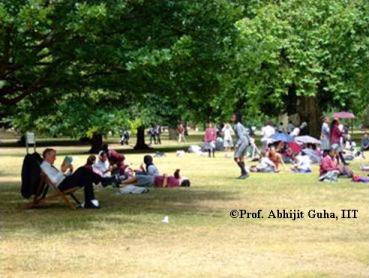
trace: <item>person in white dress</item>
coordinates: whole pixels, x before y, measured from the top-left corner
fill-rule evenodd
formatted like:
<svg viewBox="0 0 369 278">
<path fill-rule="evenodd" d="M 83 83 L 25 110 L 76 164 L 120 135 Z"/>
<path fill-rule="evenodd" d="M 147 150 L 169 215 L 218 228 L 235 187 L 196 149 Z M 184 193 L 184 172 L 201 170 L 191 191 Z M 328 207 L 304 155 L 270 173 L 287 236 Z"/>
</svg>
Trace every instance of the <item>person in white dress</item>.
<svg viewBox="0 0 369 278">
<path fill-rule="evenodd" d="M 233 148 L 233 140 L 232 135 L 234 135 L 234 133 L 233 129 L 229 123 L 226 123 L 223 128 L 222 131 L 224 143 L 225 153 L 225 157 L 229 157 L 228 156 L 231 151 L 232 146 Z"/>
</svg>

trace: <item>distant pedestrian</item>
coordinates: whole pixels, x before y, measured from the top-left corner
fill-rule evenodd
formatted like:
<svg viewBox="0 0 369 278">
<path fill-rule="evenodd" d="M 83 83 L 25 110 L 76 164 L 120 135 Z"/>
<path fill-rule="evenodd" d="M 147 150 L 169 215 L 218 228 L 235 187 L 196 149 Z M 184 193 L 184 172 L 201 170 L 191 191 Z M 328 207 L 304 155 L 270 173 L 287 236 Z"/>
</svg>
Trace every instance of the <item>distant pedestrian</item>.
<svg viewBox="0 0 369 278">
<path fill-rule="evenodd" d="M 161 144 L 161 131 L 162 133 L 161 127 L 160 125 L 156 125 L 155 130 L 156 139 L 158 144 Z"/>
<path fill-rule="evenodd" d="M 330 120 L 329 117 L 323 117 L 323 122 L 321 128 L 321 137 L 320 135 L 321 141 L 321 149 L 323 150 L 323 154 L 324 156 L 328 154 L 330 150 L 330 128 L 329 124 Z"/>
<path fill-rule="evenodd" d="M 338 120 L 339 119 L 334 119 L 331 124 L 330 129 L 330 140 L 331 148 L 334 148 L 338 154 L 338 156 L 341 161 L 344 165 L 348 165 L 345 160 L 343 156 L 343 134 L 341 129 L 339 128 L 340 124 Z"/>
<path fill-rule="evenodd" d="M 228 123 L 226 123 L 223 128 L 222 131 L 224 143 L 225 153 L 225 157 L 228 157 L 228 153 L 230 152 L 232 147 L 233 147 L 233 140 L 232 135 L 234 135 L 234 132 L 230 124 Z"/>
<path fill-rule="evenodd" d="M 183 125 L 184 124 L 179 124 L 177 128 L 178 140 L 179 144 L 181 142 L 186 142 L 185 133 L 185 129 Z"/>
<path fill-rule="evenodd" d="M 154 144 L 153 143 L 157 144 L 156 133 L 156 128 L 154 124 L 152 124 L 148 131 L 148 133 L 150 137 L 150 145 Z"/>
<path fill-rule="evenodd" d="M 212 155 L 212 157 L 215 157 L 215 145 L 217 136 L 217 132 L 216 128 L 214 128 L 212 123 L 209 123 L 204 135 L 205 148 L 208 152 L 209 159 Z"/>
</svg>

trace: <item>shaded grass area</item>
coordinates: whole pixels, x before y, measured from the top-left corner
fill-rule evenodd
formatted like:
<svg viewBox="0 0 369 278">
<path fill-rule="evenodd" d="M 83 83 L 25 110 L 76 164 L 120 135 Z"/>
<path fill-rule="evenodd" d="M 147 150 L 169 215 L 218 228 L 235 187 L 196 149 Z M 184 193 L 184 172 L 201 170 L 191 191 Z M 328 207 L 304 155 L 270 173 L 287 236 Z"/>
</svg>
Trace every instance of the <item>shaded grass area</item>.
<svg viewBox="0 0 369 278">
<path fill-rule="evenodd" d="M 193 185 L 189 188 L 151 190 L 148 194 L 132 196 L 120 196 L 111 188 L 97 190 L 96 195 L 103 208 L 95 211 L 83 210 L 71 211 L 60 202 L 56 202 L 42 209 L 24 210 L 22 206 L 26 201 L 19 196 L 19 176 L 23 149 L 6 150 L 0 148 L 0 249 L 0 277 L 28 277 L 32 275 L 40 277 L 367 277 L 369 256 L 368 244 L 369 232 L 369 195 L 368 184 L 355 184 L 345 178 L 334 184 L 317 182 L 317 167 L 313 174 L 299 175 L 283 171 L 279 174 L 253 174 L 249 180 L 241 181 L 234 179 L 239 173 L 232 160 L 224 158 L 220 152 L 214 160 L 189 154 L 179 158 L 171 153 L 155 161 L 161 172 L 171 173 L 176 168 L 181 168 L 184 175 L 190 177 Z M 269 210 L 274 209 L 327 210 L 337 212 L 345 208 L 359 209 L 359 219 L 306 219 L 298 221 L 266 218 Z M 265 219 L 231 219 L 228 213 L 233 209 L 246 209 L 252 211 L 263 209 Z M 61 148 L 57 150 L 63 154 L 75 151 L 75 165 L 82 165 L 88 155 L 80 153 L 81 147 Z M 137 167 L 142 161 L 142 154 L 127 154 L 127 162 Z M 359 168 L 360 161 L 352 164 L 353 169 L 360 174 Z M 166 214 L 171 222 L 167 225 L 161 222 Z M 59 165 L 63 157 L 61 156 L 55 164 Z M 78 192 L 78 197 L 83 198 L 82 192 Z"/>
</svg>

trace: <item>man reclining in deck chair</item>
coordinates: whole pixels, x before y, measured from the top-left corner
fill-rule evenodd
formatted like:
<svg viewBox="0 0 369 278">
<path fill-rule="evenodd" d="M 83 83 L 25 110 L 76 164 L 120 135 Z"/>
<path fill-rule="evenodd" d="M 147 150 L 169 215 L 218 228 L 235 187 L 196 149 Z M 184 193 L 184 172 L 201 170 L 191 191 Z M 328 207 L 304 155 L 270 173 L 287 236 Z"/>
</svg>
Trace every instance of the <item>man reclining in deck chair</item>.
<svg viewBox="0 0 369 278">
<path fill-rule="evenodd" d="M 43 161 L 41 164 L 41 168 L 42 170 L 53 184 L 57 186 L 59 190 L 64 191 L 74 187 L 84 187 L 85 202 L 83 206 L 85 208 L 100 208 L 99 203 L 95 198 L 94 194 L 93 183 L 97 184 L 101 182 L 101 184 L 111 184 L 115 177 L 103 177 L 93 172 L 91 167 L 84 166 L 80 167 L 74 172 L 72 167 L 67 165 L 63 163 L 60 171 L 53 165 L 56 159 L 56 149 L 46 148 L 43 153 Z M 69 175 L 65 175 L 68 173 L 69 171 Z"/>
</svg>

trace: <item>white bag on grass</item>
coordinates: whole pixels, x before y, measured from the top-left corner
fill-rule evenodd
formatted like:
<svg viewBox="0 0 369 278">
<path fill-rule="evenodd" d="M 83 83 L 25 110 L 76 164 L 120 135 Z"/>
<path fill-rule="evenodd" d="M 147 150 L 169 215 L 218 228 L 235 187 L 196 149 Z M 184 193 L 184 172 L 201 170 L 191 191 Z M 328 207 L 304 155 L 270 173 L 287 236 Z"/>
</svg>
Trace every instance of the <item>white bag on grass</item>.
<svg viewBox="0 0 369 278">
<path fill-rule="evenodd" d="M 148 189 L 144 187 L 140 187 L 132 185 L 129 185 L 119 189 L 120 194 L 140 194 L 148 192 Z"/>
</svg>

